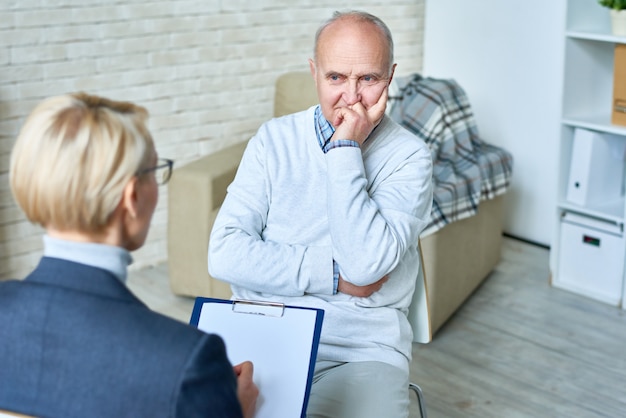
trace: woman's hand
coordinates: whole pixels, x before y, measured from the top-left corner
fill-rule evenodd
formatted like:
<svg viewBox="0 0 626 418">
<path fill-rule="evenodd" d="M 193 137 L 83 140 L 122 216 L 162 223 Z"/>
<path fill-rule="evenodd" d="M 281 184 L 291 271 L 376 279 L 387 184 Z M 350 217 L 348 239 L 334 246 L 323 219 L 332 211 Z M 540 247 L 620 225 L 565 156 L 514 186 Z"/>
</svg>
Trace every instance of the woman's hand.
<svg viewBox="0 0 626 418">
<path fill-rule="evenodd" d="M 253 363 L 249 361 L 246 361 L 233 367 L 235 373 L 237 377 L 237 394 L 243 413 L 244 418 L 253 418 L 256 410 L 256 402 L 259 394 L 259 390 L 253 380 Z"/>
</svg>

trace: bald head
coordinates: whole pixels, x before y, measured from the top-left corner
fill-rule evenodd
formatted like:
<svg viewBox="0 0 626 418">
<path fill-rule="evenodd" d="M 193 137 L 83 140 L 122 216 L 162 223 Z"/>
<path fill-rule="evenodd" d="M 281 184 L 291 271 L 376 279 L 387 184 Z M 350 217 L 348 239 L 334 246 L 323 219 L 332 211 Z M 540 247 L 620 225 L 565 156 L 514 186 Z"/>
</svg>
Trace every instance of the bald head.
<svg viewBox="0 0 626 418">
<path fill-rule="evenodd" d="M 385 53 L 385 64 L 391 73 L 394 61 L 394 48 L 392 36 L 390 31 L 386 24 L 379 18 L 371 14 L 360 11 L 350 11 L 348 12 L 335 12 L 332 17 L 323 23 L 318 29 L 315 36 L 314 53 L 314 60 L 317 61 L 321 52 L 327 45 L 328 40 L 331 39 L 335 42 L 340 39 L 345 32 L 341 31 L 347 28 L 357 29 L 357 33 L 371 36 L 364 36 L 368 39 L 371 39 L 372 31 L 376 32 L 380 37 L 378 41 L 381 42 L 382 49 Z"/>
</svg>

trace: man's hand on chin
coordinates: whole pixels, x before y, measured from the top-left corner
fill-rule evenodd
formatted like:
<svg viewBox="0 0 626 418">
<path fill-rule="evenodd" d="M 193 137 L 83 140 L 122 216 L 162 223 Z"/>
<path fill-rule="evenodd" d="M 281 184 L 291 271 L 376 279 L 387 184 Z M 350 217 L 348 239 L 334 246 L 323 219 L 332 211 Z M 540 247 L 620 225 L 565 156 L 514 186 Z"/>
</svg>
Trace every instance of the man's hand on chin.
<svg viewBox="0 0 626 418">
<path fill-rule="evenodd" d="M 337 140 L 342 139 L 353 140 L 362 145 L 373 130 L 380 122 L 384 116 L 388 97 L 388 85 L 383 90 L 381 95 L 376 103 L 367 109 L 359 102 L 347 107 L 342 107 L 335 109 L 335 114 L 332 123 L 336 129 L 331 140 Z"/>
</svg>

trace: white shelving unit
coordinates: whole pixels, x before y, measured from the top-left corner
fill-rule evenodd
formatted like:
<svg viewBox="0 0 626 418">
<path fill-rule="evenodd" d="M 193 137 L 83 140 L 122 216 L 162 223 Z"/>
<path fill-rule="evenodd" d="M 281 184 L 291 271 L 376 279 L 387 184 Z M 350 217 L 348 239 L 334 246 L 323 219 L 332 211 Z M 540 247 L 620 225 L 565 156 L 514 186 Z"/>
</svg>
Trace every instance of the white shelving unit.
<svg viewBox="0 0 626 418">
<path fill-rule="evenodd" d="M 623 195 L 616 199 L 597 200 L 590 204 L 578 205 L 567 201 L 567 195 L 574 134 L 578 127 L 600 133 L 612 134 L 626 141 L 626 126 L 611 125 L 611 110 L 613 91 L 613 78 L 614 48 L 616 44 L 626 43 L 626 37 L 611 36 L 609 9 L 599 6 L 596 0 L 567 0 L 566 27 L 564 45 L 563 90 L 558 191 L 557 198 L 557 219 L 551 254 L 552 285 L 565 289 L 626 309 L 626 274 L 624 266 L 626 255 L 626 240 L 624 236 L 624 225 L 626 218 L 626 209 Z M 621 178 L 605 180 L 624 182 L 624 169 Z M 603 167 L 594 167 L 599 171 Z"/>
</svg>

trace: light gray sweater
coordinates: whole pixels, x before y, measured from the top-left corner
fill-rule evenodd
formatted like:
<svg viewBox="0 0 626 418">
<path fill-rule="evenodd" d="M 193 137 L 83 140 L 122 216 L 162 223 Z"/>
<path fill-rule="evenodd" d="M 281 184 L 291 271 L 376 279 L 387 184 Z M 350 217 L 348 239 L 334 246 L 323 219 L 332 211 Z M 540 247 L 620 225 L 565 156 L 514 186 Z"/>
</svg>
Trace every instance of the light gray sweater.
<svg viewBox="0 0 626 418">
<path fill-rule="evenodd" d="M 236 175 L 215 222 L 209 244 L 209 271 L 212 276 L 231 283 L 235 298 L 284 302 L 290 305 L 320 308 L 326 311 L 317 359 L 339 361 L 382 361 L 407 370 L 411 355 L 412 331 L 406 315 L 414 289 L 419 265 L 418 236 L 429 220 L 432 198 L 432 156 L 425 143 L 386 116 L 361 148 L 351 147 L 335 148 L 324 154 L 315 135 L 313 107 L 308 110 L 268 121 L 249 142 Z M 333 294 L 333 259 L 338 263 L 342 278 L 358 285 L 373 284 L 389 272 L 390 278 L 379 291 L 368 298 L 359 298 L 340 293 Z"/>
</svg>

